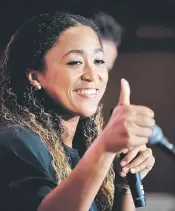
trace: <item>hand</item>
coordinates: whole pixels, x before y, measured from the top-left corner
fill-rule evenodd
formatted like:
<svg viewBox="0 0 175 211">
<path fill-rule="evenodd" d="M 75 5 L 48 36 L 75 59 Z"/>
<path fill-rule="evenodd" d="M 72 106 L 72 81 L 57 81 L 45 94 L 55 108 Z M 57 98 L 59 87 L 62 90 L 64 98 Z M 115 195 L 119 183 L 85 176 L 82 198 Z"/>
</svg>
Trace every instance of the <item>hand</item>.
<svg viewBox="0 0 175 211">
<path fill-rule="evenodd" d="M 102 140 L 105 145 L 105 149 L 109 152 L 118 153 L 122 150 L 126 148 L 130 148 L 135 146 L 139 146 L 147 143 L 148 139 L 152 134 L 152 128 L 155 123 L 154 116 L 154 112 L 150 109 L 144 106 L 142 106 L 130 105 L 130 88 L 128 83 L 125 79 L 121 79 L 121 91 L 118 105 L 117 106 L 114 110 L 109 121 L 109 122 L 103 131 L 100 137 L 98 137 Z"/>
<path fill-rule="evenodd" d="M 142 179 L 145 177 L 152 168 L 154 166 L 155 160 L 155 159 L 152 154 L 152 150 L 151 149 L 146 147 L 146 145 L 144 145 L 140 146 L 134 147 L 128 151 L 125 157 L 121 160 L 120 164 L 122 168 L 120 175 L 124 178 L 129 171 L 132 173 L 140 172 L 140 175 Z M 139 152 L 139 154 L 136 158 L 136 156 Z"/>
</svg>

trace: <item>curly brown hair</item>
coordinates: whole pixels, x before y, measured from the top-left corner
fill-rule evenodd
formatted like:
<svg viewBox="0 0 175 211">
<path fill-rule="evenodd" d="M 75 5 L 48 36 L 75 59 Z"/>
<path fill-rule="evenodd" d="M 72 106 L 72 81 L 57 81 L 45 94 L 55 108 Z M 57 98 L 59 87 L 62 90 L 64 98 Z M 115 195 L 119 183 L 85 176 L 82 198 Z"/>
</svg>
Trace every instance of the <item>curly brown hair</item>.
<svg viewBox="0 0 175 211">
<path fill-rule="evenodd" d="M 64 111 L 50 99 L 43 89 L 37 90 L 30 84 L 26 76 L 26 72 L 30 70 L 35 71 L 44 71 L 44 56 L 49 49 L 54 45 L 60 34 L 68 28 L 76 26 L 78 24 L 90 26 L 98 35 L 98 30 L 94 22 L 81 16 L 55 12 L 56 13 L 43 14 L 35 17 L 25 22 L 17 32 L 12 37 L 3 54 L 0 65 L 0 127 L 6 127 L 20 125 L 26 127 L 31 131 L 38 135 L 45 144 L 53 159 L 53 165 L 58 182 L 60 182 L 71 173 L 71 168 L 65 151 L 63 145 L 63 138 L 68 135 L 66 129 L 62 123 L 62 116 Z M 83 142 L 79 143 L 83 145 L 81 153 L 83 154 L 86 149 L 90 146 L 93 141 L 99 134 L 102 127 L 101 125 L 102 119 L 101 110 L 99 107 L 97 111 L 92 117 L 80 117 L 74 140 L 81 138 Z M 111 167 L 97 195 L 96 199 L 99 210 L 111 210 L 113 202 L 114 188 L 113 182 L 114 178 L 113 168 Z"/>
</svg>

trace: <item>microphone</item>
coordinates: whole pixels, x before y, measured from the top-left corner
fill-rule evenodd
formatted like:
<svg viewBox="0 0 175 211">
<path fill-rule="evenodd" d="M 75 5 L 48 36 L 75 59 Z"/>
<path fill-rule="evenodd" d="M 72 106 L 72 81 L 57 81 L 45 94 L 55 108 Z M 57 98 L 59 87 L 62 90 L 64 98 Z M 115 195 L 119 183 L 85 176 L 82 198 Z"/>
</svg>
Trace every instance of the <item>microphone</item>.
<svg viewBox="0 0 175 211">
<path fill-rule="evenodd" d="M 138 172 L 133 174 L 129 172 L 126 176 L 127 176 L 128 185 L 129 185 L 131 192 L 134 203 L 136 208 L 141 207 L 145 207 L 147 203 L 146 202 L 146 198 L 145 196 L 143 187 L 142 182 L 140 175 L 140 173 Z M 120 159 L 123 159 L 125 156 L 125 154 L 121 153 L 120 155 Z M 138 152 L 138 155 L 136 157 L 140 154 Z"/>
<path fill-rule="evenodd" d="M 143 187 L 142 182 L 140 175 L 140 173 L 138 172 L 133 174 L 129 172 L 128 174 L 127 172 L 127 178 L 128 184 L 130 188 L 133 200 L 136 208 L 141 207 L 145 207 L 146 205 L 146 198 L 145 196 Z M 120 159 L 122 160 L 125 156 L 125 154 L 123 153 L 120 154 Z M 112 113 L 114 108 L 111 108 L 110 111 L 110 116 Z M 139 154 L 136 156 L 137 157 Z"/>
<path fill-rule="evenodd" d="M 175 145 L 174 145 L 168 141 L 168 140 L 164 135 L 161 128 L 157 125 L 153 126 L 153 132 L 152 136 L 148 139 L 148 144 L 153 145 L 155 144 L 156 145 L 168 154 L 175 159 Z"/>
</svg>

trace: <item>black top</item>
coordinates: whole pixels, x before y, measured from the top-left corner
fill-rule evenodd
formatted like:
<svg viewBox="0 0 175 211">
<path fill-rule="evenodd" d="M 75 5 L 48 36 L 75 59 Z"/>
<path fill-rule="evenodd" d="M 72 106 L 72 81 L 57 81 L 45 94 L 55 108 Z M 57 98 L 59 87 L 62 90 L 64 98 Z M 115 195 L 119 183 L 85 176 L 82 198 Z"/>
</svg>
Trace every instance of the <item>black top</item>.
<svg viewBox="0 0 175 211">
<path fill-rule="evenodd" d="M 6 128 L 0 129 L 0 191 L 0 210 L 7 211 L 37 211 L 38 208 L 43 198 L 53 189 L 57 186 L 57 182 L 54 176 L 54 170 L 51 163 L 52 159 L 47 149 L 39 137 L 27 129 L 23 127 L 10 127 Z M 65 150 L 67 151 L 70 158 L 70 164 L 73 169 L 78 162 L 80 158 L 78 154 L 78 151 L 69 147 L 65 146 Z M 97 208 L 94 201 L 89 211 L 97 211 Z"/>
</svg>

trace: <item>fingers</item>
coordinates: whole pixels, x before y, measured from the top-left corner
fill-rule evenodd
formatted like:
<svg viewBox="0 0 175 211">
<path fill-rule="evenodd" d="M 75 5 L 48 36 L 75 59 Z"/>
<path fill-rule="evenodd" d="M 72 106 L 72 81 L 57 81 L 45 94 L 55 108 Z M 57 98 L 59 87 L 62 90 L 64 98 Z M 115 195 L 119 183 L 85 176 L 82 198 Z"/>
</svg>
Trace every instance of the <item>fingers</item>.
<svg viewBox="0 0 175 211">
<path fill-rule="evenodd" d="M 132 134 L 129 134 L 128 139 L 125 140 L 125 146 L 130 147 L 134 147 L 139 146 L 145 144 L 147 144 L 148 140 L 148 138 L 146 137 L 137 136 Z"/>
<path fill-rule="evenodd" d="M 127 128 L 128 133 L 133 135 L 135 136 L 148 138 L 148 137 L 152 136 L 152 128 L 143 127 L 137 126 L 139 125 L 134 124 L 131 122 L 126 122 L 125 124 Z"/>
<path fill-rule="evenodd" d="M 141 176 L 142 180 L 152 168 L 155 162 L 155 159 L 152 154 L 152 150 L 148 148 L 147 148 L 140 153 L 138 157 L 135 158 L 136 154 L 137 155 L 139 148 L 139 147 L 134 148 L 130 150 L 126 156 L 125 156 L 121 162 L 122 169 L 121 176 L 126 176 L 126 175 L 129 171 L 132 173 L 140 172 Z"/>
<path fill-rule="evenodd" d="M 155 120 L 152 118 L 151 117 L 139 114 L 137 115 L 130 115 L 128 119 L 128 121 L 133 123 L 139 126 L 144 127 L 148 127 L 152 128 L 155 124 Z"/>
<path fill-rule="evenodd" d="M 128 105 L 130 106 L 124 106 L 116 107 L 114 112 L 113 113 L 113 117 L 119 121 L 120 118 L 120 121 L 125 123 L 125 126 L 133 127 L 131 126 L 136 125 L 138 126 L 141 127 L 151 128 L 152 131 L 152 128 L 155 124 L 155 120 L 153 119 L 154 113 L 152 110 L 146 107 L 142 106 Z"/>
<path fill-rule="evenodd" d="M 127 175 L 128 172 L 134 173 L 132 174 L 139 172 L 142 180 L 149 172 L 152 168 L 155 162 L 154 156 L 153 158 L 149 158 L 142 163 L 140 165 L 130 169 L 129 168 L 123 169 L 122 170 L 120 174 L 123 178 L 124 177 Z"/>
<path fill-rule="evenodd" d="M 118 113 L 118 109 L 116 108 L 119 108 L 121 113 L 125 114 L 127 116 L 136 116 L 143 115 L 143 119 L 144 117 L 145 116 L 151 118 L 155 117 L 154 116 L 154 111 L 151 109 L 145 106 L 137 105 L 124 105 L 122 106 L 117 106 L 114 110 L 113 115 L 115 115 L 115 113 Z M 117 111 L 117 112 L 115 111 L 116 109 Z M 141 119 L 141 116 L 140 117 Z"/>
<path fill-rule="evenodd" d="M 124 79 L 122 79 L 121 82 L 121 90 L 118 105 L 114 110 L 108 124 L 107 125 L 103 131 L 103 136 L 104 136 L 103 140 L 108 140 L 105 142 L 105 146 L 106 150 L 110 150 L 110 151 L 118 153 L 119 152 L 123 149 L 142 145 L 147 143 L 148 142 L 148 138 L 152 135 L 152 128 L 155 124 L 155 120 L 153 119 L 154 115 L 154 112 L 150 109 L 144 106 L 140 106 L 130 105 L 130 87 L 128 82 Z"/>
<path fill-rule="evenodd" d="M 121 82 L 121 88 L 119 100 L 118 105 L 130 105 L 130 87 L 128 81 L 124 79 L 122 79 Z"/>
<path fill-rule="evenodd" d="M 147 175 L 154 165 L 155 161 L 152 166 L 150 168 L 146 168 L 142 170 L 138 171 L 140 173 L 141 179 L 144 179 L 146 175 Z"/>
<path fill-rule="evenodd" d="M 141 145 L 143 146 L 132 147 L 134 148 L 130 149 L 123 159 L 121 160 L 120 164 L 122 167 L 128 165 L 131 161 L 135 162 L 139 162 L 139 160 L 141 160 L 140 163 L 141 163 L 146 159 L 148 159 L 146 158 L 152 155 L 151 153 L 152 153 L 151 151 L 149 156 L 147 151 L 145 154 L 145 152 L 148 148 L 147 149 L 146 145 Z M 143 150 L 144 152 L 144 156 L 142 155 L 141 154 Z M 138 153 L 140 153 L 138 157 L 136 159 L 136 157 Z M 146 154 L 148 155 L 145 155 Z"/>
<path fill-rule="evenodd" d="M 154 116 L 154 111 L 151 109 L 145 106 L 137 105 L 130 105 L 130 108 L 134 114 L 138 114 L 147 116 L 153 118 Z"/>
</svg>

